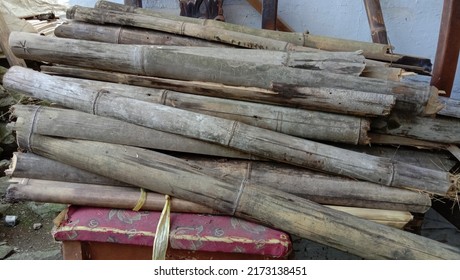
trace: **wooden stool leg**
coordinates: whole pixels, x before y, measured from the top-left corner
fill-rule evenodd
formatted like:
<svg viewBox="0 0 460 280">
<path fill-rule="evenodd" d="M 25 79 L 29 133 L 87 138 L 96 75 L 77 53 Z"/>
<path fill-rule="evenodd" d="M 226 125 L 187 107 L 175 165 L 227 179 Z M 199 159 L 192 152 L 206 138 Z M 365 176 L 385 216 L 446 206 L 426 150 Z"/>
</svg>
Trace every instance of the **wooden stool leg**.
<svg viewBox="0 0 460 280">
<path fill-rule="evenodd" d="M 77 241 L 66 241 L 62 243 L 62 249 L 63 259 L 66 260 L 81 260 L 85 259 L 83 257 L 84 255 L 81 242 Z"/>
</svg>

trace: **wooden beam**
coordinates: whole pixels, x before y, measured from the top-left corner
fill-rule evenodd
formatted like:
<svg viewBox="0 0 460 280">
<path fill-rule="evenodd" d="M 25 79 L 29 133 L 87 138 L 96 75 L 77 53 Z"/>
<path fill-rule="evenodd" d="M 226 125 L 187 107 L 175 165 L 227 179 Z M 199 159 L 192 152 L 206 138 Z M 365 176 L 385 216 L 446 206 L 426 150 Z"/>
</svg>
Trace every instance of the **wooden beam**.
<svg viewBox="0 0 460 280">
<path fill-rule="evenodd" d="M 380 3 L 380 0 L 364 0 L 364 4 L 365 6 L 369 24 L 372 38 L 373 43 L 389 44 L 383 14 Z"/>
<path fill-rule="evenodd" d="M 276 18 L 276 27 L 279 31 L 292 32 L 293 32 L 294 29 L 291 27 L 278 16 Z M 248 2 L 257 12 L 261 13 L 262 11 L 262 4 L 260 0 L 248 0 Z"/>
<path fill-rule="evenodd" d="M 451 93 L 455 77 L 459 57 L 460 45 L 460 37 L 458 33 L 460 29 L 460 1 L 454 0 L 444 0 L 442 16 L 441 20 L 440 33 L 438 39 L 437 54 L 436 52 L 435 62 L 431 84 L 437 87 L 437 88 L 446 92 L 446 96 L 449 97 Z"/>
<path fill-rule="evenodd" d="M 278 0 L 263 0 L 262 9 L 262 27 L 263 29 L 276 30 L 277 26 L 276 27 L 277 20 Z"/>
</svg>

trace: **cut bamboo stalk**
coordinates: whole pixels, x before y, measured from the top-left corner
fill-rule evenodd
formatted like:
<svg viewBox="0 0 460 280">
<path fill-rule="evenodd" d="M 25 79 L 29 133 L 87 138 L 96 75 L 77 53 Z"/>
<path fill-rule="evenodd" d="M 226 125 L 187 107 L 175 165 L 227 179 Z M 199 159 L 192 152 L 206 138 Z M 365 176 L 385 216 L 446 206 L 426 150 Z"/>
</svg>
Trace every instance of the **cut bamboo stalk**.
<svg viewBox="0 0 460 280">
<path fill-rule="evenodd" d="M 398 162 L 394 162 L 390 159 L 365 155 L 264 129 L 251 126 L 235 121 L 205 115 L 129 98 L 105 91 L 93 92 L 86 92 L 74 91 L 72 87 L 55 88 L 50 86 L 46 79 L 30 81 L 35 71 L 19 67 L 13 67 L 6 74 L 3 81 L 5 88 L 17 90 L 29 96 L 54 102 L 66 107 L 98 115 L 112 117 L 129 122 L 167 132 L 173 133 L 222 145 L 262 157 L 299 166 L 377 183 L 388 186 L 413 188 L 445 196 L 456 196 L 459 186 L 455 176 L 447 172 L 440 172 Z M 141 109 L 143 114 L 138 114 Z"/>
<path fill-rule="evenodd" d="M 387 118 L 380 118 L 372 121 L 372 130 L 377 133 L 408 137 L 427 141 L 450 144 L 460 144 L 460 123 L 457 119 L 439 118 L 428 118 L 416 117 L 399 114 L 393 114 Z"/>
<path fill-rule="evenodd" d="M 406 211 L 417 213 L 425 213 L 431 206 L 431 200 L 427 194 L 401 189 L 387 187 L 366 182 L 351 180 L 345 178 L 329 176 L 309 171 L 305 169 L 274 163 L 264 163 L 255 161 L 215 160 L 210 159 L 184 158 L 190 163 L 212 169 L 223 177 L 230 175 L 244 178 L 254 184 L 266 186 L 323 204 L 378 209 Z M 87 184 L 96 184 L 120 186 L 126 186 L 126 183 L 119 182 L 112 179 L 96 175 L 77 168 L 30 153 L 14 153 L 10 169 L 5 171 L 8 176 L 57 181 L 63 181 Z"/>
<path fill-rule="evenodd" d="M 133 209 L 138 203 L 140 192 L 138 188 L 74 183 L 58 181 L 39 180 L 27 178 L 13 178 L 12 183 L 7 190 L 6 198 L 13 201 L 32 201 L 50 203 L 57 203 L 109 208 Z M 402 229 L 413 217 L 410 212 L 404 211 L 373 209 L 326 205 L 326 207 L 347 213 L 357 217 L 378 223 Z M 206 214 L 221 214 L 211 208 L 181 199 L 171 198 L 171 211 L 178 212 Z M 140 210 L 155 211 L 161 211 L 164 206 L 164 195 L 155 193 L 148 191 L 144 204 Z"/>
<path fill-rule="evenodd" d="M 313 35 L 306 33 L 283 32 L 268 30 L 256 29 L 234 24 L 209 20 L 195 19 L 164 14 L 146 9 L 138 9 L 105 1 L 98 1 L 95 7 L 102 10 L 92 9 L 82 9 L 82 7 L 73 8 L 68 11 L 68 18 L 72 18 L 84 21 L 90 21 L 100 23 L 106 22 L 117 23 L 123 25 L 135 25 L 141 27 L 153 28 L 151 19 L 155 18 L 162 23 L 168 22 L 172 25 L 181 26 L 184 24 L 200 26 L 197 30 L 210 29 L 214 28 L 219 29 L 221 34 L 226 31 L 232 34 L 237 33 L 242 33 L 274 40 L 286 42 L 296 45 L 323 50 L 334 51 L 353 51 L 362 50 L 365 57 L 377 60 L 403 64 L 408 57 L 404 55 L 392 54 L 391 50 L 391 46 L 386 45 L 333 38 Z M 249 47 L 256 48 L 263 46 L 276 46 L 281 50 L 286 49 L 286 44 L 264 44 L 264 41 L 254 40 L 258 44 L 249 44 Z M 414 58 L 415 62 L 419 62 L 430 70 L 431 66 L 430 59 Z M 183 30 L 171 26 L 173 29 L 169 29 L 172 33 L 192 35 L 188 30 Z M 216 40 L 223 41 L 222 35 L 215 38 L 206 38 L 214 41 Z M 121 22 L 117 17 L 128 19 L 128 23 Z M 196 36 L 200 36 L 208 32 L 197 32 Z M 160 25 L 154 27 L 164 29 L 167 27 Z M 413 66 L 417 66 L 416 63 L 407 63 Z M 239 40 L 234 40 L 234 44 L 238 44 Z M 126 12 L 123 16 L 121 12 Z M 133 12 L 133 16 L 128 14 Z"/>
<path fill-rule="evenodd" d="M 367 133 L 370 126 L 369 120 L 356 117 L 304 110 L 268 105 L 201 96 L 193 95 L 170 91 L 136 87 L 111 83 L 90 81 L 86 80 L 45 75 L 38 72 L 30 72 L 33 76 L 32 82 L 40 80 L 57 89 L 63 87 L 71 87 L 74 91 L 87 92 L 96 92 L 104 91 L 148 102 L 160 104 L 213 116 L 234 120 L 247 124 L 287 134 L 309 139 L 354 144 L 369 144 Z M 171 150 L 159 141 L 160 146 L 142 146 L 149 148 L 162 149 Z M 128 143 L 119 143 L 139 146 L 139 140 L 132 140 Z M 172 138 L 161 135 L 156 135 L 165 139 Z M 29 115 L 37 109 L 29 109 Z M 201 154 L 207 149 L 199 149 Z M 138 129 L 139 133 L 146 133 Z M 58 113 L 52 113 L 54 117 Z M 190 144 L 187 148 L 193 147 Z"/>
<path fill-rule="evenodd" d="M 270 90 L 274 84 L 287 84 L 299 86 L 337 88 L 368 92 L 368 95 L 375 94 L 385 94 L 396 98 L 395 108 L 407 113 L 420 114 L 433 114 L 441 109 L 437 96 L 437 91 L 429 87 L 353 76 L 274 65 L 262 65 L 241 61 L 232 61 L 224 59 L 178 53 L 170 50 L 145 46 L 118 45 L 87 41 L 70 39 L 43 37 L 25 33 L 13 32 L 10 36 L 10 44 L 15 55 L 34 60 L 70 64 L 77 66 L 97 68 L 103 70 L 117 69 L 126 73 L 185 80 L 205 81 L 247 87 L 258 87 Z M 283 98 L 292 98 L 299 90 L 291 90 L 290 94 L 283 92 Z"/>
<path fill-rule="evenodd" d="M 368 135 L 370 138 L 372 144 L 393 145 L 400 146 L 408 146 L 423 149 L 446 149 L 447 145 L 445 144 L 415 139 L 399 136 L 383 134 L 373 133 L 369 133 Z"/>
<path fill-rule="evenodd" d="M 169 151 L 190 153 L 223 157 L 251 159 L 256 159 L 257 157 L 232 149 L 218 145 L 174 134 L 164 132 L 140 126 L 110 118 L 102 117 L 71 110 L 67 110 L 49 107 L 27 106 L 16 105 L 14 113 L 17 118 L 13 129 L 27 131 L 33 131 L 37 133 L 46 135 L 96 141 Z"/>
<path fill-rule="evenodd" d="M 164 45 L 189 46 L 218 47 L 230 47 L 229 45 L 193 38 L 187 37 L 151 30 L 121 26 L 107 25 L 98 25 L 81 22 L 69 21 L 58 26 L 54 31 L 55 36 L 63 38 L 70 38 L 120 44 L 131 44 Z"/>
<path fill-rule="evenodd" d="M 102 25 L 91 24 L 83 22 L 71 21 L 57 27 L 54 32 L 57 37 L 88 40 L 102 42 L 119 44 L 162 45 L 196 46 L 209 47 L 232 47 L 229 45 L 211 42 L 204 40 L 192 38 L 151 30 L 136 28 L 131 28 L 122 26 Z M 396 81 L 400 81 L 402 69 L 390 67 L 384 63 L 379 63 L 375 61 L 365 60 L 365 67 L 360 76 Z M 341 69 L 345 70 L 343 66 Z"/>
<path fill-rule="evenodd" d="M 439 115 L 457 118 L 460 118 L 460 100 L 444 97 L 439 97 L 439 101 L 444 105 L 443 109 L 437 113 Z"/>
<path fill-rule="evenodd" d="M 156 192 L 184 199 L 210 207 L 225 214 L 253 220 L 317 242 L 367 258 L 376 259 L 384 258 L 397 259 L 460 259 L 460 249 L 419 236 L 354 217 L 348 214 L 322 206 L 305 199 L 266 187 L 249 184 L 239 178 L 228 176 L 223 178 L 218 176 L 211 170 L 151 151 L 130 147 L 78 140 L 55 139 L 38 135 L 19 135 L 18 140 L 20 147 L 29 147 L 37 153 L 62 162 Z"/>
<path fill-rule="evenodd" d="M 311 95 L 299 93 L 295 95 L 288 95 L 260 88 L 231 86 L 221 84 L 204 82 L 175 80 L 105 71 L 62 66 L 41 66 L 42 72 L 86 79 L 96 80 L 147 87 L 161 88 L 183 92 L 214 97 L 256 102 L 265 104 L 282 105 L 282 106 L 333 112 L 337 113 L 369 116 L 388 115 L 395 101 L 394 96 L 379 94 L 369 95 L 363 92 L 331 88 L 312 88 L 311 90 L 318 98 L 311 98 Z M 337 100 L 338 95 L 345 104 Z"/>
</svg>

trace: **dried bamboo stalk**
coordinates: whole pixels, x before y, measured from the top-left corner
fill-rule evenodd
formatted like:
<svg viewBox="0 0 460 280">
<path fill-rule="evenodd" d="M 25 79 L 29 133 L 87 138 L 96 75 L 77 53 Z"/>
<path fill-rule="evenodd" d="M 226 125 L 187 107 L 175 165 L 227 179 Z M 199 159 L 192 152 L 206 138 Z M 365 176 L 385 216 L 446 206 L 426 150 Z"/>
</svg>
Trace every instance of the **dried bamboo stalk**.
<svg viewBox="0 0 460 280">
<path fill-rule="evenodd" d="M 457 119 L 439 118 L 426 118 L 410 116 L 399 114 L 393 114 L 386 118 L 380 118 L 372 121 L 372 130 L 378 133 L 413 138 L 427 141 L 450 144 L 460 144 L 460 123 Z"/>
<path fill-rule="evenodd" d="M 76 183 L 57 181 L 39 180 L 27 178 L 13 178 L 11 186 L 7 189 L 6 198 L 15 201 L 31 201 L 79 205 L 96 207 L 113 208 L 130 209 L 134 208 L 139 200 L 140 192 L 138 188 Z M 403 211 L 372 209 L 326 205 L 326 207 L 347 213 L 351 215 L 385 225 L 401 228 L 414 218 L 409 212 Z M 171 198 L 171 211 L 178 212 L 206 214 L 221 214 L 211 208 L 181 199 Z M 148 191 L 145 202 L 140 210 L 161 211 L 164 206 L 164 195 L 155 193 Z"/>
<path fill-rule="evenodd" d="M 229 86 L 215 83 L 177 80 L 127 74 L 90 69 L 61 66 L 41 66 L 42 72 L 87 79 L 96 80 L 147 87 L 161 88 L 200 95 L 247 101 L 313 110 L 324 111 L 362 116 L 369 116 L 388 115 L 396 99 L 392 96 L 380 94 L 374 94 L 370 95 L 364 92 L 360 92 L 334 88 L 311 88 L 311 92 L 317 97 L 313 99 L 311 95 L 299 93 L 295 95 L 287 95 L 260 88 Z"/>
<path fill-rule="evenodd" d="M 68 87 L 58 89 L 49 86 L 47 80 L 36 80 L 32 83 L 27 83 L 34 71 L 18 67 L 12 67 L 4 77 L 4 88 L 17 90 L 30 96 L 55 102 L 63 106 L 103 116 L 108 116 L 129 122 L 167 132 L 173 133 L 222 145 L 262 157 L 299 166 L 377 183 L 388 186 L 413 188 L 445 196 L 457 195 L 457 191 L 459 187 L 456 183 L 455 176 L 447 172 L 440 172 L 398 162 L 394 162 L 390 159 L 365 155 L 264 129 L 251 126 L 235 121 L 205 115 L 129 98 L 105 91 L 93 92 L 80 92 Z M 143 114 L 138 114 L 141 109 Z"/>
<path fill-rule="evenodd" d="M 300 86 L 336 88 L 373 93 L 386 94 L 396 98 L 395 109 L 408 113 L 419 114 L 433 114 L 441 109 L 437 96 L 437 91 L 428 86 L 423 86 L 359 77 L 273 65 L 262 65 L 241 61 L 232 61 L 220 58 L 190 55 L 178 53 L 167 49 L 155 48 L 148 46 L 137 46 L 118 45 L 70 39 L 44 37 L 14 31 L 10 36 L 10 44 L 15 55 L 32 60 L 46 61 L 107 70 L 117 69 L 126 73 L 155 76 L 183 80 L 193 80 L 213 82 L 248 87 L 258 87 L 266 89 L 272 89 L 274 83 Z M 287 99 L 297 95 L 299 90 L 289 87 L 290 93 L 283 93 Z"/>
<path fill-rule="evenodd" d="M 460 118 L 460 100 L 458 100 L 450 98 L 443 97 L 439 97 L 439 101 L 444 105 L 443 109 L 437 113 L 439 115 L 457 118 Z"/>
<path fill-rule="evenodd" d="M 187 37 L 151 30 L 121 26 L 107 25 L 99 25 L 73 21 L 68 21 L 58 26 L 54 31 L 55 36 L 63 38 L 69 38 L 87 40 L 110 43 L 121 44 L 159 45 L 192 46 L 215 47 L 230 47 L 229 45 L 193 38 Z"/>
<path fill-rule="evenodd" d="M 254 184 L 266 186 L 323 204 L 378 209 L 406 211 L 417 213 L 425 213 L 431 206 L 430 197 L 426 194 L 402 189 L 392 188 L 370 183 L 316 173 L 303 169 L 276 163 L 266 163 L 255 161 L 216 160 L 210 159 L 184 158 L 190 163 L 211 169 L 225 177 L 230 174 Z M 5 171 L 8 176 L 57 181 L 63 181 L 87 184 L 126 186 L 126 183 L 119 182 L 112 179 L 96 175 L 80 169 L 30 153 L 14 153 L 11 168 Z"/>
<path fill-rule="evenodd" d="M 77 167 L 160 193 L 170 195 L 208 206 L 223 213 L 257 221 L 305 238 L 368 258 L 417 259 L 460 259 L 460 249 L 409 233 L 357 218 L 339 211 L 327 208 L 299 197 L 265 187 L 242 183 L 240 179 L 231 176 L 219 177 L 211 170 L 184 162 L 174 158 L 138 148 L 77 140 L 55 139 L 35 134 L 31 136 L 18 134 L 18 141 L 21 147 L 30 147 L 35 152 Z"/>
<path fill-rule="evenodd" d="M 99 82 L 45 75 L 38 72 L 30 72 L 31 82 L 42 81 L 57 89 L 63 87 L 71 87 L 75 91 L 96 93 L 102 91 L 108 92 L 148 102 L 160 104 L 213 116 L 234 120 L 247 124 L 287 134 L 309 139 L 354 144 L 368 144 L 367 130 L 370 126 L 369 120 L 356 117 L 275 106 L 201 96 L 192 95 L 164 90 L 149 89 L 111 83 Z M 164 144 L 160 143 L 142 147 L 152 148 L 169 150 L 168 143 Z M 132 142 L 122 143 L 139 147 L 139 140 L 129 140 Z M 29 108 L 27 113 L 32 114 L 37 109 Z M 173 139 L 169 136 L 157 135 L 166 139 Z M 207 150 L 199 148 L 199 153 L 202 154 Z M 19 113 L 25 114 L 24 112 L 18 107 Z M 55 117 L 59 110 L 51 114 Z M 193 141 L 187 148 L 193 147 Z M 135 128 L 141 133 L 146 134 Z M 88 116 L 84 118 L 92 118 Z"/>
</svg>

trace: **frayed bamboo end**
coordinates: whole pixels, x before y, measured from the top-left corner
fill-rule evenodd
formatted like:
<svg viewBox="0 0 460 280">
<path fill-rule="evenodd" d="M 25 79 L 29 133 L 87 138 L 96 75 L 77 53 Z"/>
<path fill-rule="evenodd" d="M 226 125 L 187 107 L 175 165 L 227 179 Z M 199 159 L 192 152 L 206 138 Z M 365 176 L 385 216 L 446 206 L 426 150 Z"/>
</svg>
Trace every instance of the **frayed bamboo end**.
<svg viewBox="0 0 460 280">
<path fill-rule="evenodd" d="M 455 204 L 459 203 L 460 184 L 460 174 L 456 175 L 451 174 L 450 177 L 451 186 L 448 192 L 447 193 L 447 198 L 454 200 L 457 203 Z"/>
</svg>

